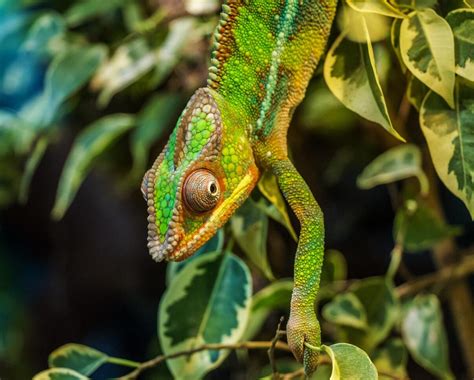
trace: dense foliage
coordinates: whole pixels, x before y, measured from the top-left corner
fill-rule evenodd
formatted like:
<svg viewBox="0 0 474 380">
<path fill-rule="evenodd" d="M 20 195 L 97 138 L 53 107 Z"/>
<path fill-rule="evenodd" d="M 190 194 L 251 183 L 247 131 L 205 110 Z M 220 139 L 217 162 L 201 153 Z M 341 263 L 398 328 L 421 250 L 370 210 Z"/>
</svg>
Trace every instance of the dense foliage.
<svg viewBox="0 0 474 380">
<path fill-rule="evenodd" d="M 322 285 L 317 304 L 325 342 L 323 362 L 313 379 L 377 379 L 406 379 L 408 356 L 436 378 L 453 379 L 441 306 L 434 278 L 423 283 L 394 285 L 404 255 L 430 250 L 441 267 L 449 262 L 436 256 L 440 245 L 464 233 L 459 227 L 448 225 L 443 217 L 435 174 L 474 217 L 474 5 L 471 1 L 401 0 L 341 0 L 331 42 L 318 72 L 325 77 L 313 80 L 298 117 L 301 125 L 337 137 L 354 127 L 354 113 L 371 122 L 362 122 L 361 133 L 377 133 L 377 142 L 385 152 L 376 158 L 358 175 L 357 184 L 361 190 L 387 184 L 393 196 L 395 211 L 392 258 L 385 274 L 358 280 L 348 280 L 346 258 L 329 245 L 324 264 Z M 219 0 L 155 1 L 148 3 L 137 0 L 90 0 L 62 1 L 0 1 L 0 51 L 3 64 L 0 70 L 0 208 L 16 202 L 26 203 L 32 178 L 48 147 L 55 144 L 67 127 L 77 134 L 62 170 L 51 215 L 55 220 L 63 219 L 90 170 L 97 165 L 115 169 L 117 186 L 126 191 L 136 191 L 157 142 L 167 135 L 189 94 L 205 83 L 207 56 L 220 5 Z M 230 221 L 229 225 L 186 262 L 167 264 L 167 286 L 158 310 L 158 339 L 164 356 L 206 345 L 222 345 L 166 361 L 170 373 L 178 379 L 197 379 L 220 366 L 231 352 L 241 342 L 251 342 L 258 335 L 270 314 L 288 312 L 292 279 L 276 279 L 268 258 L 267 237 L 271 219 L 285 227 L 294 239 L 298 238 L 274 178 L 265 174 L 254 194 Z M 142 363 L 116 358 L 82 345 L 68 344 L 50 353 L 49 368 L 34 379 L 86 379 L 106 363 L 141 369 Z M 301 375 L 300 366 L 288 356 L 276 362 L 280 371 Z M 117 142 L 128 141 L 133 163 L 125 162 L 112 152 L 128 149 Z M 272 369 L 264 362 L 250 376 L 270 376 Z M 464 346 L 466 372 L 474 367 L 468 346 Z M 128 99 L 144 105 L 138 110 L 125 107 Z M 412 110 L 419 112 L 419 122 L 408 122 Z M 472 267 L 472 256 L 456 260 Z M 245 366 L 247 356 L 239 349 L 239 358 Z M 391 134 L 380 137 L 378 125 Z M 338 166 L 349 159 L 341 153 Z M 253 282 L 258 282 L 260 291 L 254 291 Z M 15 50 L 15 59 L 5 52 Z"/>
</svg>

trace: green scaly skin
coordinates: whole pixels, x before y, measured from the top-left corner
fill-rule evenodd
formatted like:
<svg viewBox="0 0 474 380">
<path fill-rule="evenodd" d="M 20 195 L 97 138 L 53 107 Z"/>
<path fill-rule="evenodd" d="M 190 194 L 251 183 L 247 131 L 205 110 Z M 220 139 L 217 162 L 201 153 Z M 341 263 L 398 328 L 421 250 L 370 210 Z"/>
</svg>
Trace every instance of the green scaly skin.
<svg viewBox="0 0 474 380">
<path fill-rule="evenodd" d="M 288 158 L 286 136 L 294 109 L 302 100 L 309 80 L 324 50 L 335 13 L 337 0 L 228 0 L 223 9 L 215 35 L 207 87 L 198 90 L 185 108 L 167 145 L 143 179 L 142 189 L 148 205 L 148 245 L 151 255 L 157 260 L 180 261 L 191 255 L 221 227 L 249 195 L 263 171 L 270 171 L 276 176 L 280 189 L 301 223 L 301 228 L 295 262 L 294 285 L 287 331 L 288 343 L 296 358 L 303 363 L 308 375 L 316 369 L 319 353 L 305 348 L 304 342 L 320 347 L 320 327 L 315 315 L 314 302 L 318 290 L 324 250 L 324 227 L 322 213 L 309 188 Z M 217 202 L 203 212 L 197 212 L 190 207 L 185 195 L 190 184 L 185 180 L 196 171 L 211 173 L 219 189 Z"/>
</svg>

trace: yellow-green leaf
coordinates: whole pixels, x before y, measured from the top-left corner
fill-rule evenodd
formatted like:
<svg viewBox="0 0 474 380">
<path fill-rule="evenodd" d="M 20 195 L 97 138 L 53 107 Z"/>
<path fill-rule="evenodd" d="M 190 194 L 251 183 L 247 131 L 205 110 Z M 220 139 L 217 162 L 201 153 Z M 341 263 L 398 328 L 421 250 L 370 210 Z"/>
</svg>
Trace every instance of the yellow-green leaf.
<svg viewBox="0 0 474 380">
<path fill-rule="evenodd" d="M 397 18 L 404 18 L 405 16 L 402 12 L 390 4 L 389 4 L 387 0 L 347 0 L 347 4 L 356 10 L 362 12 L 380 14 L 386 16 Z"/>
<path fill-rule="evenodd" d="M 420 295 L 410 302 L 404 313 L 401 325 L 401 330 L 404 341 L 410 353 L 417 363 L 434 374 L 446 380 L 454 379 L 449 367 L 449 363 L 448 344 L 442 316 L 442 313 L 438 298 L 432 294 L 427 295 Z"/>
<path fill-rule="evenodd" d="M 46 370 L 39 373 L 33 377 L 33 380 L 89 380 L 89 378 L 71 369 L 65 368 L 54 368 L 52 369 Z"/>
<path fill-rule="evenodd" d="M 397 376 L 399 378 L 407 378 L 406 368 L 408 356 L 407 351 L 401 339 L 397 338 L 393 338 L 389 340 L 382 346 L 377 349 L 372 356 L 372 359 L 378 371 L 388 374 Z M 387 380 L 394 378 L 391 376 L 380 375 L 378 379 Z"/>
<path fill-rule="evenodd" d="M 161 299 L 159 310 L 158 330 L 160 341 L 164 354 L 171 354 L 178 351 L 187 350 L 203 344 L 232 344 L 239 341 L 246 327 L 249 315 L 252 281 L 249 270 L 243 261 L 229 252 L 225 253 L 217 252 L 203 255 L 194 260 L 175 276 Z M 229 352 L 225 350 L 213 350 L 201 352 L 167 361 L 167 364 L 176 379 L 191 380 L 203 378 L 204 374 L 216 367 L 225 359 Z"/>
<path fill-rule="evenodd" d="M 332 371 L 330 380 L 377 380 L 378 376 L 376 368 L 366 353 L 361 349 L 353 345 L 345 343 L 340 343 L 329 346 L 322 345 L 322 349 L 330 356 L 332 364 Z"/>
<path fill-rule="evenodd" d="M 389 114 L 376 69 L 374 54 L 370 41 L 366 44 L 352 42 L 344 38 L 344 34 L 341 34 L 337 39 L 327 55 L 324 66 L 324 76 L 327 84 L 332 93 L 348 108 L 365 118 L 379 124 L 395 137 L 404 140 L 393 127 Z M 366 37 L 369 34 L 364 20 L 360 26 L 365 29 Z"/>
<path fill-rule="evenodd" d="M 407 88 L 406 95 L 410 103 L 416 108 L 418 112 L 420 112 L 421 106 L 426 96 L 430 89 L 425 85 L 413 75 L 409 75 L 408 83 Z"/>
<path fill-rule="evenodd" d="M 289 218 L 285 201 L 278 186 L 276 178 L 274 175 L 267 171 L 265 171 L 262 175 L 258 183 L 258 187 L 260 191 L 275 207 L 278 214 L 274 219 L 284 225 L 291 235 L 295 241 L 297 241 L 297 237 Z"/>
<path fill-rule="evenodd" d="M 52 215 L 56 219 L 61 219 L 65 214 L 95 159 L 117 138 L 133 126 L 135 122 L 134 116 L 124 114 L 107 115 L 93 123 L 81 132 L 74 144 L 64 167 L 59 183 Z"/>
<path fill-rule="evenodd" d="M 455 109 L 451 109 L 442 98 L 432 92 L 428 94 L 423 103 L 420 114 L 420 123 L 429 147 L 432 159 L 438 175 L 449 190 L 464 202 L 472 217 L 474 218 L 474 89 L 466 84 L 460 82 L 456 84 Z"/>
<path fill-rule="evenodd" d="M 453 31 L 455 41 L 456 63 L 456 73 L 471 81 L 474 81 L 474 9 L 459 9 L 451 12 L 446 16 L 446 20 L 450 25 Z"/>
<path fill-rule="evenodd" d="M 59 368 L 59 367 L 72 369 L 83 375 L 87 376 L 93 373 L 98 368 L 108 360 L 108 355 L 85 345 L 71 343 L 60 347 L 52 352 L 49 356 L 48 360 L 50 368 Z"/>
<path fill-rule="evenodd" d="M 404 144 L 393 148 L 383 153 L 375 159 L 368 165 L 357 179 L 357 184 L 359 188 L 365 189 L 369 189 L 378 185 L 391 183 L 400 180 L 412 177 L 417 177 L 419 181 L 422 194 L 427 194 L 429 185 L 425 174 L 422 168 L 421 152 L 417 146 L 410 144 Z"/>
<path fill-rule="evenodd" d="M 409 17 L 403 20 L 401 27 L 400 42 L 401 53 L 404 63 L 410 71 L 415 76 L 427 86 L 445 99 L 450 106 L 454 107 L 453 93 L 455 78 L 455 58 L 454 39 L 453 34 L 449 25 L 444 19 L 431 9 L 421 9 L 410 13 Z"/>
<path fill-rule="evenodd" d="M 364 307 L 358 298 L 352 292 L 346 292 L 338 295 L 330 302 L 323 307 L 322 312 L 323 317 L 328 321 L 332 323 L 344 326 L 349 326 L 358 329 L 364 330 L 368 328 L 366 313 Z"/>
<path fill-rule="evenodd" d="M 388 35 L 390 31 L 390 19 L 384 15 L 378 14 L 368 14 L 355 10 L 354 8 L 344 6 L 340 11 L 337 18 L 337 23 L 342 33 L 344 33 L 346 38 L 354 42 L 366 43 L 370 39 L 371 42 L 383 41 Z"/>
<path fill-rule="evenodd" d="M 37 142 L 32 152 L 27 161 L 21 181 L 18 199 L 20 203 L 25 204 L 28 198 L 28 194 L 30 186 L 31 181 L 38 165 L 42 158 L 45 152 L 49 142 L 46 137 L 41 137 Z"/>
<path fill-rule="evenodd" d="M 405 73 L 407 69 L 403 61 L 401 54 L 400 47 L 400 32 L 402 21 L 402 19 L 394 19 L 392 23 L 391 30 L 391 42 L 393 50 L 394 50 L 398 60 L 401 67 L 402 72 Z"/>
</svg>

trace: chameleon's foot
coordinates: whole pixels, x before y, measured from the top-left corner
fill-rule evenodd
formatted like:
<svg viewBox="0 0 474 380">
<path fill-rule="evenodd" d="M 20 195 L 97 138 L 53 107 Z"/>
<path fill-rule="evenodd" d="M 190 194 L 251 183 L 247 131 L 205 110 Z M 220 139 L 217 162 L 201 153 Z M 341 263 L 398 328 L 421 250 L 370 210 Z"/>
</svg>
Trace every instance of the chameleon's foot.
<svg viewBox="0 0 474 380">
<path fill-rule="evenodd" d="M 290 317 L 287 326 L 287 339 L 289 347 L 298 361 L 304 365 L 304 371 L 307 376 L 311 375 L 317 368 L 319 356 L 319 352 L 306 347 L 304 343 L 308 343 L 316 347 L 320 347 L 321 343 L 319 323 L 313 310 L 303 313 L 291 310 Z"/>
</svg>

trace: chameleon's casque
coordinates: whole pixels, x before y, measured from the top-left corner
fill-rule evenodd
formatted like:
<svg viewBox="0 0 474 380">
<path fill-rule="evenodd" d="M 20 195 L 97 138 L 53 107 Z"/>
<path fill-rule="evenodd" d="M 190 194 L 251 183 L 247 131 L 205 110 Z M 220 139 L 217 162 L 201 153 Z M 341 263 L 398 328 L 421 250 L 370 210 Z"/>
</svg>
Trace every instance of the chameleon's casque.
<svg viewBox="0 0 474 380">
<path fill-rule="evenodd" d="M 276 177 L 280 189 L 301 225 L 295 264 L 290 316 L 287 326 L 288 343 L 296 358 L 303 363 L 307 374 L 314 371 L 318 362 L 318 351 L 307 349 L 305 343 L 319 347 L 321 343 L 319 324 L 313 307 L 319 285 L 324 249 L 324 226 L 322 213 L 309 188 L 288 158 L 286 135 L 294 110 L 303 98 L 309 81 L 324 50 L 335 14 L 337 0 L 227 0 L 215 32 L 207 85 L 194 94 L 180 118 L 164 150 L 144 177 L 142 188 L 148 207 L 148 245 L 151 255 L 157 260 L 181 260 L 192 254 L 221 227 L 248 196 L 255 185 L 262 171 L 267 171 Z"/>
</svg>

